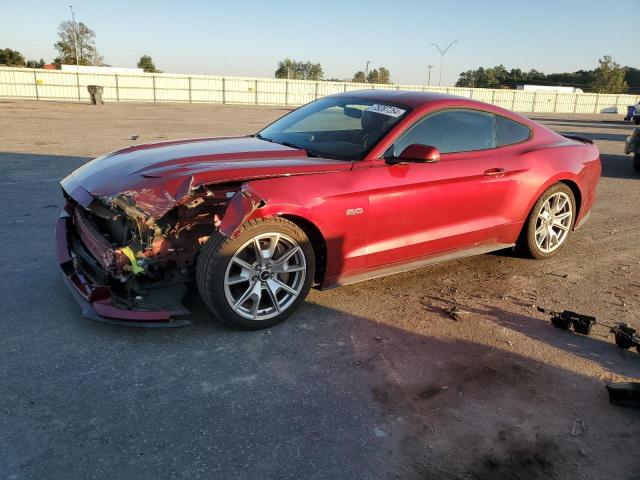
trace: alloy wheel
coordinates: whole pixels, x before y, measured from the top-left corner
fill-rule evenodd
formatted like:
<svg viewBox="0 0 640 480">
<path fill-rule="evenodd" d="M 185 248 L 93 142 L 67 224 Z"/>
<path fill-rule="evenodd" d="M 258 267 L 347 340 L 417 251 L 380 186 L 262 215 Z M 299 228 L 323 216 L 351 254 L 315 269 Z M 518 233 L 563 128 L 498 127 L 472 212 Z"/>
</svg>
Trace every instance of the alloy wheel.
<svg viewBox="0 0 640 480">
<path fill-rule="evenodd" d="M 267 233 L 258 235 L 244 243 L 233 255 L 226 269 L 224 281 L 224 290 L 227 301 L 233 311 L 245 318 L 258 321 L 272 318 L 285 310 L 296 300 L 304 286 L 307 268 L 304 253 L 299 244 L 290 237 L 281 233 Z"/>
<path fill-rule="evenodd" d="M 573 217 L 572 203 L 568 195 L 563 192 L 556 192 L 550 196 L 543 204 L 537 215 L 535 234 L 535 238 L 536 244 L 541 251 L 545 253 L 551 253 L 560 247 L 565 241 L 568 236 L 572 223 Z"/>
</svg>

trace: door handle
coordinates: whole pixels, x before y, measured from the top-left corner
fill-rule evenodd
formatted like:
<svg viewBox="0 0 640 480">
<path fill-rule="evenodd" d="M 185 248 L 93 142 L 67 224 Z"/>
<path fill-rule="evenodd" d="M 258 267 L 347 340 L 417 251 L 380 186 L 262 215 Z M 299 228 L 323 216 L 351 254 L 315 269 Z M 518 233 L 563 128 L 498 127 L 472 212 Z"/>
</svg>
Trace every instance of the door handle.
<svg viewBox="0 0 640 480">
<path fill-rule="evenodd" d="M 484 171 L 484 176 L 491 177 L 502 176 L 507 173 L 507 169 L 505 168 L 492 168 Z"/>
</svg>

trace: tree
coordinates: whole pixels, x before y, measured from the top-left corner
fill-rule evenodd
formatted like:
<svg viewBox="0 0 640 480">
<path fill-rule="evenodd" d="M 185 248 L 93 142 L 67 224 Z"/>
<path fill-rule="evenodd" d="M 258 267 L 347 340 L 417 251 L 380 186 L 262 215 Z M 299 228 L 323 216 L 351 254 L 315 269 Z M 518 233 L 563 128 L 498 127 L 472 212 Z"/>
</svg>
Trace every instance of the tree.
<svg viewBox="0 0 640 480">
<path fill-rule="evenodd" d="M 363 71 L 359 71 L 355 73 L 353 78 L 352 81 L 356 83 L 365 83 L 368 81 L 367 80 Z"/>
<path fill-rule="evenodd" d="M 378 75 L 379 77 L 378 70 L 376 69 L 374 69 L 368 72 L 366 79 L 367 83 L 378 83 Z"/>
<path fill-rule="evenodd" d="M 375 69 L 370 72 L 369 77 L 371 78 L 370 83 L 386 84 L 390 84 L 390 71 L 384 67 L 378 67 L 378 69 Z"/>
<path fill-rule="evenodd" d="M 137 68 L 143 68 L 144 72 L 151 73 L 161 73 L 161 71 L 157 69 L 151 57 L 151 56 L 145 54 L 141 56 L 137 64 Z"/>
<path fill-rule="evenodd" d="M 64 64 L 76 64 L 76 51 L 77 53 L 77 63 L 81 65 L 103 65 L 103 58 L 99 55 L 95 45 L 95 32 L 81 22 L 75 24 L 71 21 L 66 20 L 60 23 L 58 30 L 59 39 L 54 46 L 58 50 L 60 62 Z"/>
<path fill-rule="evenodd" d="M 380 67 L 379 70 L 379 82 L 384 84 L 388 84 L 391 83 L 391 75 L 389 70 L 384 67 Z"/>
<path fill-rule="evenodd" d="M 625 93 L 628 89 L 628 85 L 625 79 L 626 69 L 622 67 L 612 59 L 611 55 L 604 55 L 599 61 L 599 66 L 594 72 L 594 88 L 597 93 Z"/>
<path fill-rule="evenodd" d="M 43 67 L 45 64 L 45 62 L 43 58 L 42 58 L 38 61 L 34 60 L 30 60 L 26 62 L 26 67 L 29 68 L 43 68 Z"/>
<path fill-rule="evenodd" d="M 324 76 L 324 72 L 320 63 L 315 64 L 308 61 L 306 62 L 298 61 L 287 58 L 278 63 L 278 67 L 275 73 L 275 77 L 279 78 L 305 80 L 322 80 Z"/>
<path fill-rule="evenodd" d="M 625 80 L 629 86 L 629 90 L 635 92 L 640 92 L 640 70 L 632 67 L 628 67 L 625 76 Z"/>
<path fill-rule="evenodd" d="M 390 71 L 384 67 L 379 67 L 370 71 L 369 71 L 367 75 L 362 71 L 359 71 L 354 74 L 352 81 L 359 83 L 369 83 L 386 84 L 390 83 Z"/>
<path fill-rule="evenodd" d="M 485 69 L 481 66 L 476 70 L 469 70 L 461 72 L 455 86 L 477 88 L 514 88 L 520 84 L 533 84 L 555 86 L 569 86 L 587 91 L 602 93 L 622 93 L 628 90 L 629 86 L 636 87 L 640 82 L 640 76 L 633 72 L 640 72 L 629 67 L 622 67 L 612 60 L 611 56 L 606 56 L 599 60 L 600 66 L 594 70 L 581 70 L 569 73 L 554 73 L 546 75 L 534 69 L 525 72 L 519 69 L 513 69 L 509 71 L 502 65 Z"/>
<path fill-rule="evenodd" d="M 25 66 L 25 61 L 24 56 L 18 51 L 7 48 L 3 49 L 0 49 L 0 64 L 10 66 Z"/>
</svg>

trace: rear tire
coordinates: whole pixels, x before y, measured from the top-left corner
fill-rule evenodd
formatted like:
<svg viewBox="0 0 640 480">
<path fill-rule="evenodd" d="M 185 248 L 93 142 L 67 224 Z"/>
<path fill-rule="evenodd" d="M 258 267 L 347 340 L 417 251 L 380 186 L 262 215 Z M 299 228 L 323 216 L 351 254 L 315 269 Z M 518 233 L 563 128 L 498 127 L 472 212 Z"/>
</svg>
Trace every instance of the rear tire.
<svg viewBox="0 0 640 480">
<path fill-rule="evenodd" d="M 634 169 L 638 172 L 640 172 L 640 153 L 635 153 L 634 157 L 633 164 Z"/>
<path fill-rule="evenodd" d="M 558 183 L 548 188 L 540 197 L 534 205 L 525 224 L 521 237 L 519 241 L 521 250 L 527 255 L 535 259 L 544 259 L 556 255 L 566 244 L 574 225 L 576 214 L 576 204 L 573 192 L 566 184 Z"/>
<path fill-rule="evenodd" d="M 241 227 L 240 235 L 234 239 L 218 234 L 211 237 L 203 247 L 197 263 L 196 281 L 200 295 L 208 308 L 222 324 L 232 328 L 248 330 L 255 330 L 270 327 L 287 319 L 303 302 L 308 293 L 314 278 L 315 260 L 313 248 L 306 234 L 294 223 L 279 217 L 251 220 Z"/>
<path fill-rule="evenodd" d="M 634 116 L 633 119 L 634 124 L 636 125 L 640 125 L 640 116 Z"/>
</svg>

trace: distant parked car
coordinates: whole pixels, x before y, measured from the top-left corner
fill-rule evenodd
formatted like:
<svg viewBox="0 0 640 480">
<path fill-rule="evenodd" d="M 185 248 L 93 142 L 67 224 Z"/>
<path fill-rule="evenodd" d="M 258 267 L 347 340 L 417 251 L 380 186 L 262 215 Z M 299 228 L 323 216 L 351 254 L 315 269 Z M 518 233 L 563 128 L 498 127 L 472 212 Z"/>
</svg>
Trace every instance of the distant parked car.
<svg viewBox="0 0 640 480">
<path fill-rule="evenodd" d="M 322 98 L 284 116 L 253 136 L 182 140 L 133 146 L 99 157 L 76 170 L 61 182 L 66 201 L 57 229 L 58 258 L 72 291 L 83 307 L 84 316 L 134 325 L 183 325 L 181 297 L 194 281 L 205 304 L 219 321 L 236 328 L 259 329 L 281 322 L 300 306 L 312 286 L 323 289 L 517 245 L 532 258 L 543 259 L 556 255 L 566 244 L 572 230 L 583 224 L 593 205 L 601 168 L 598 149 L 590 139 L 572 135 L 561 135 L 521 115 L 477 101 L 439 94 L 376 90 L 345 93 Z"/>
<path fill-rule="evenodd" d="M 640 172 L 640 127 L 635 127 L 631 135 L 627 137 L 624 150 L 625 154 L 634 154 L 633 165 L 635 170 Z"/>
<path fill-rule="evenodd" d="M 637 104 L 628 106 L 627 115 L 624 119 L 624 121 L 633 121 L 636 125 L 640 125 L 640 102 Z"/>
</svg>

